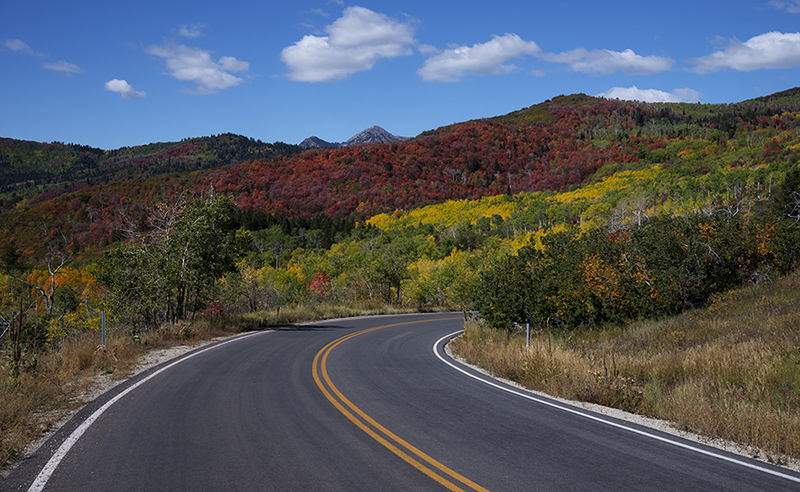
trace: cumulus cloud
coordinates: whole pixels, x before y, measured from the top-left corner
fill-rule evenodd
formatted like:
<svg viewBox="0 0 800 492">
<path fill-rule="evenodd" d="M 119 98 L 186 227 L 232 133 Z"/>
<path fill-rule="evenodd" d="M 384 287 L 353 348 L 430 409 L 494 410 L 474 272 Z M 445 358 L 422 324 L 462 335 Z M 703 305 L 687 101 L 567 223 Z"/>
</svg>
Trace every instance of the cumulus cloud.
<svg viewBox="0 0 800 492">
<path fill-rule="evenodd" d="M 528 55 L 549 62 L 568 65 L 573 71 L 596 75 L 607 75 L 620 71 L 627 75 L 646 75 L 671 70 L 675 62 L 670 58 L 655 56 L 642 56 L 629 49 L 620 52 L 608 50 L 588 50 L 581 48 L 561 53 L 544 53 L 534 41 L 525 41 L 515 34 L 507 34 L 503 36 L 496 36 L 487 43 L 448 49 L 431 56 L 417 72 L 424 80 L 448 82 L 457 81 L 467 74 L 486 75 L 495 75 L 514 71 L 517 67 L 507 62 L 511 59 Z M 531 72 L 534 76 L 540 76 L 545 73 L 538 69 Z"/>
<path fill-rule="evenodd" d="M 136 91 L 126 80 L 112 79 L 104 84 L 105 86 L 105 90 L 118 93 L 122 99 L 141 99 L 147 96 L 144 91 Z"/>
<path fill-rule="evenodd" d="M 568 64 L 573 71 L 595 75 L 608 75 L 615 72 L 620 71 L 627 75 L 646 75 L 670 70 L 674 64 L 674 59 L 656 56 L 644 56 L 638 55 L 630 49 L 621 52 L 608 50 L 587 50 L 582 47 L 574 50 L 558 54 L 548 54 L 542 57 L 547 61 Z"/>
<path fill-rule="evenodd" d="M 410 23 L 400 21 L 362 7 L 349 7 L 344 10 L 343 16 L 324 28 L 325 36 L 307 35 L 294 44 L 283 49 L 280 58 L 289 69 L 288 78 L 295 81 L 316 82 L 323 82 L 346 79 L 350 75 L 359 71 L 370 70 L 379 59 L 397 57 L 412 54 L 409 45 L 414 43 L 414 26 Z"/>
<path fill-rule="evenodd" d="M 635 86 L 629 88 L 619 87 L 615 87 L 603 93 L 597 94 L 597 97 L 601 97 L 609 99 L 614 99 L 649 102 L 699 102 L 702 94 L 689 88 L 675 89 L 671 92 L 667 92 L 653 89 L 640 89 Z"/>
<path fill-rule="evenodd" d="M 68 76 L 74 74 L 83 72 L 83 69 L 75 64 L 71 63 L 62 60 L 55 63 L 45 63 L 41 66 L 46 69 L 63 72 Z"/>
<path fill-rule="evenodd" d="M 503 36 L 495 36 L 487 43 L 464 46 L 448 49 L 429 58 L 417 72 L 426 81 L 454 82 L 459 80 L 468 74 L 483 75 L 497 75 L 517 70 L 517 66 L 507 63 L 509 59 L 520 58 L 524 55 L 539 55 L 541 51 L 537 44 L 531 41 L 525 41 L 515 34 L 507 34 Z"/>
<path fill-rule="evenodd" d="M 38 52 L 34 50 L 28 45 L 22 41 L 18 39 L 7 39 L 3 44 L 6 48 L 14 52 L 40 57 L 46 56 L 46 54 Z"/>
<path fill-rule="evenodd" d="M 164 59 L 167 67 L 167 74 L 179 80 L 195 82 L 196 89 L 186 89 L 185 92 L 196 95 L 216 94 L 219 90 L 237 86 L 244 80 L 232 74 L 249 70 L 249 63 L 229 56 L 222 56 L 215 62 L 212 58 L 210 52 L 197 48 L 180 45 L 166 44 L 161 46 L 151 45 L 144 52 Z"/>
<path fill-rule="evenodd" d="M 736 40 L 732 41 L 727 48 L 721 51 L 717 51 L 707 56 L 689 60 L 696 65 L 693 71 L 700 73 L 707 73 L 729 68 L 741 71 L 751 71 L 761 69 L 777 69 L 794 67 L 800 65 L 800 32 L 794 33 L 769 32 L 754 37 L 743 43 Z"/>
</svg>

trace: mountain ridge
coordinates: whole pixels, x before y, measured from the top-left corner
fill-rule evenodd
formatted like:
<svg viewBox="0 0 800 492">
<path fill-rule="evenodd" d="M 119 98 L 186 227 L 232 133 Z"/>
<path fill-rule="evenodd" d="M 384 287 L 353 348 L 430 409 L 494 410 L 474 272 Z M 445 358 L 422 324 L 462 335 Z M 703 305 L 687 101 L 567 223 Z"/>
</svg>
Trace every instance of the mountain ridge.
<svg viewBox="0 0 800 492">
<path fill-rule="evenodd" d="M 340 148 L 355 145 L 375 143 L 389 143 L 397 141 L 406 141 L 411 137 L 403 137 L 394 135 L 379 126 L 375 125 L 358 133 L 343 143 L 326 141 L 314 135 L 303 140 L 299 145 L 302 149 L 327 148 Z"/>
<path fill-rule="evenodd" d="M 107 151 L 60 144 L 42 144 L 0 138 L 0 234 L 30 250 L 42 246 L 34 240 L 42 222 L 73 236 L 77 249 L 102 247 L 119 241 L 119 226 L 113 223 L 122 211 L 134 217 L 159 202 L 169 202 L 184 193 L 201 195 L 211 189 L 231 196 L 235 206 L 250 225 L 261 223 L 261 216 L 347 219 L 358 220 L 394 210 L 408 210 L 429 204 L 525 192 L 573 190 L 621 171 L 641 172 L 655 166 L 689 175 L 722 173 L 721 169 L 754 168 L 800 162 L 800 145 L 796 136 L 800 126 L 800 89 L 732 104 L 646 103 L 603 99 L 582 95 L 560 96 L 508 114 L 446 125 L 403 142 L 363 144 L 304 152 L 298 145 L 268 144 L 231 134 Z M 546 210 L 532 211 L 546 221 Z"/>
</svg>

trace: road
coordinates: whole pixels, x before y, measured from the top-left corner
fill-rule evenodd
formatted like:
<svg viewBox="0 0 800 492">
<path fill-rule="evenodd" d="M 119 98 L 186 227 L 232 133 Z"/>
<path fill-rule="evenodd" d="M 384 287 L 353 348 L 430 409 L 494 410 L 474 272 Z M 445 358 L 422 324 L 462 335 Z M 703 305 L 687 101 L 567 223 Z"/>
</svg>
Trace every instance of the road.
<svg viewBox="0 0 800 492">
<path fill-rule="evenodd" d="M 762 490 L 767 491 L 800 490 L 800 474 L 581 410 L 497 383 L 442 356 L 443 342 L 461 327 L 462 317 L 452 314 L 424 314 L 335 320 L 243 335 L 206 347 L 137 376 L 90 404 L 0 485 L 0 490 L 110 491 L 213 490 L 348 491 L 473 490 L 506 491 L 535 490 Z"/>
</svg>

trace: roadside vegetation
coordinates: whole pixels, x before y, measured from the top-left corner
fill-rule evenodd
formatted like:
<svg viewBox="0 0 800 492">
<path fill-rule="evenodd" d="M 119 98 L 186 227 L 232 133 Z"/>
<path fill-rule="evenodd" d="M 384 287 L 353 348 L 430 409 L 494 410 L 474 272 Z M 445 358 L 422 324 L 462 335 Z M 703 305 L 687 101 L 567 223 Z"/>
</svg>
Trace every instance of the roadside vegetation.
<svg viewBox="0 0 800 492">
<path fill-rule="evenodd" d="M 461 123 L 431 131 L 408 141 L 305 152 L 229 136 L 104 153 L 95 149 L 0 140 L 0 236 L 0 463 L 13 457 L 55 409 L 77 404 L 83 381 L 100 372 L 123 378 L 145 348 L 303 321 L 374 313 L 437 310 L 479 311 L 481 325 L 471 325 L 461 343 L 494 355 L 478 363 L 503 376 L 497 366 L 555 385 L 544 390 L 667 418 L 691 429 L 763 447 L 772 455 L 797 456 L 797 435 L 786 432 L 786 442 L 760 437 L 777 424 L 789 429 L 797 418 L 797 322 L 769 332 L 770 323 L 753 325 L 750 311 L 727 294 L 746 285 L 764 293 L 751 305 L 793 312 L 793 302 L 778 294 L 791 288 L 800 259 L 800 88 L 770 97 L 731 105 L 644 104 L 566 95 L 499 118 Z M 538 348 L 519 360 L 517 331 L 530 322 Z M 107 350 L 98 350 L 103 312 L 111 335 Z M 687 375 L 695 371 L 713 374 L 714 384 Z M 706 393 L 728 397 L 705 405 Z M 233 162 L 210 170 L 211 162 Z M 749 386 L 761 396 L 744 396 Z M 744 328 L 726 324 L 740 318 Z M 699 414 L 697 422 L 679 412 Z M 81 182 L 63 182 L 75 173 Z"/>
<path fill-rule="evenodd" d="M 671 422 L 676 428 L 736 443 L 778 464 L 788 457 L 800 459 L 800 275 L 794 273 L 776 281 L 714 295 L 709 306 L 659 320 L 643 320 L 617 325 L 601 325 L 570 330 L 542 327 L 535 328 L 526 349 L 525 326 L 512 330 L 496 330 L 479 321 L 468 322 L 464 335 L 452 341 L 450 347 L 455 354 L 495 375 L 548 394 L 573 400 L 595 403 Z"/>
</svg>

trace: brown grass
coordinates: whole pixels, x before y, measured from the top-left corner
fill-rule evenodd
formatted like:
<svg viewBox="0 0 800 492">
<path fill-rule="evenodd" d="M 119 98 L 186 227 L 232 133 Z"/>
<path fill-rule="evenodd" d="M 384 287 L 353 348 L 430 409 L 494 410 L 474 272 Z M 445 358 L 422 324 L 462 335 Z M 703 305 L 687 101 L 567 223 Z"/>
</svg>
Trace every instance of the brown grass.
<svg viewBox="0 0 800 492">
<path fill-rule="evenodd" d="M 108 337 L 105 351 L 101 348 L 99 335 L 90 334 L 73 339 L 65 340 L 55 349 L 41 354 L 28 354 L 25 358 L 18 388 L 8 384 L 8 369 L 6 365 L 0 368 L 0 467 L 17 457 L 27 443 L 37 438 L 64 414 L 80 405 L 78 397 L 90 383 L 93 376 L 103 373 L 124 376 L 144 350 L 144 346 L 133 342 L 127 337 L 116 335 Z"/>
<path fill-rule="evenodd" d="M 601 404 L 673 422 L 678 428 L 760 449 L 771 459 L 779 462 L 785 457 L 800 459 L 800 294 L 797 290 L 800 273 L 767 285 L 743 289 L 717 296 L 709 308 L 690 312 L 664 321 L 641 321 L 625 326 L 558 332 L 541 329 L 534 333 L 526 354 L 524 330 L 511 334 L 490 330 L 475 322 L 469 324 L 464 335 L 453 341 L 451 347 L 456 354 L 494 374 L 555 396 Z"/>
</svg>

